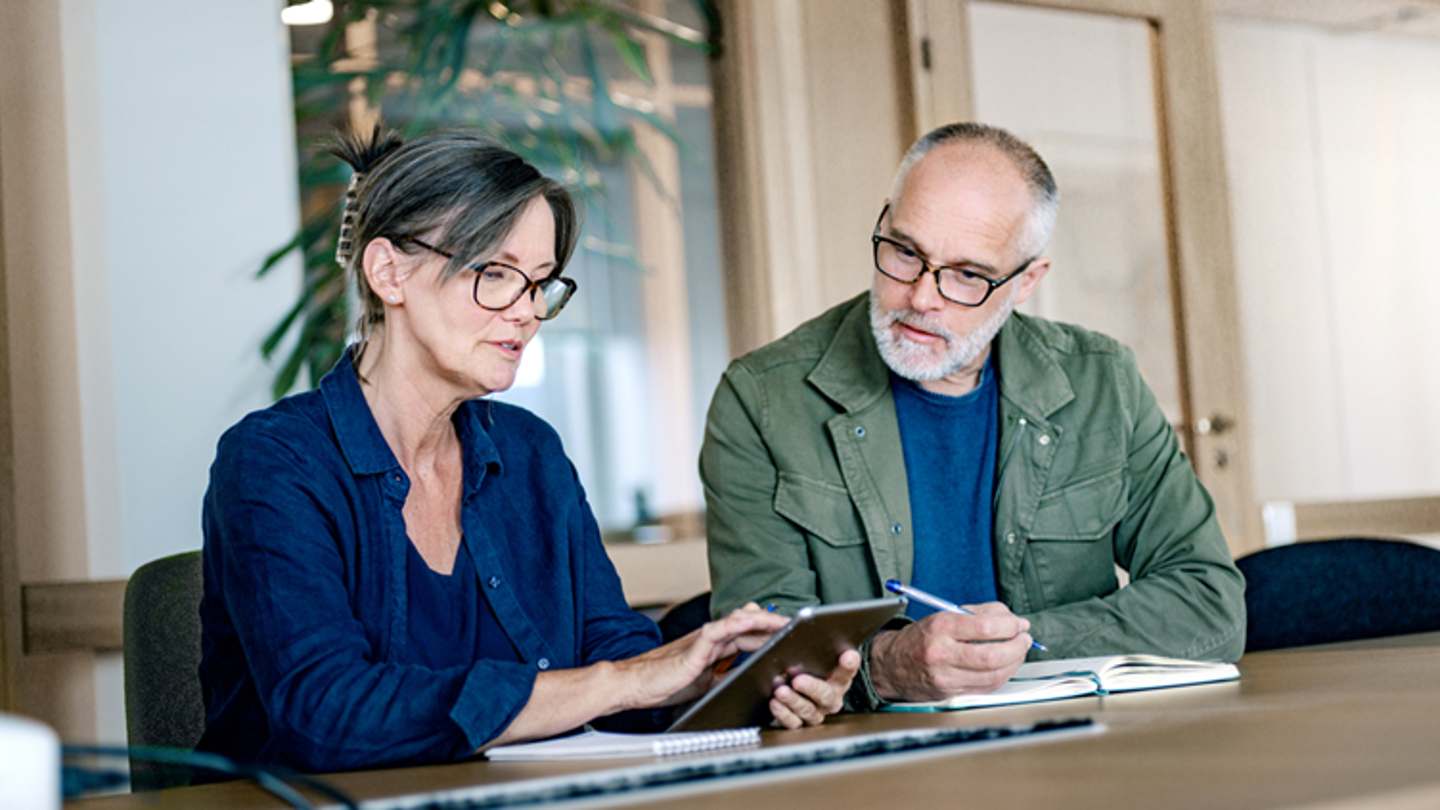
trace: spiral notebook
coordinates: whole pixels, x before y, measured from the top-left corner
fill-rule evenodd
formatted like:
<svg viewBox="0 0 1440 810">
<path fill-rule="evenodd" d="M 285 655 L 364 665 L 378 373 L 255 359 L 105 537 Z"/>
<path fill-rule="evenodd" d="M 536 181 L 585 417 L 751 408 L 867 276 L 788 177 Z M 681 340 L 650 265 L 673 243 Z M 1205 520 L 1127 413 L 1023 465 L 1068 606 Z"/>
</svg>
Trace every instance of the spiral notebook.
<svg viewBox="0 0 1440 810">
<path fill-rule="evenodd" d="M 575 735 L 536 742 L 499 746 L 484 752 L 487 759 L 501 761 L 662 757 L 758 745 L 760 741 L 760 729 L 755 727 L 708 731 L 631 734 L 589 730 Z"/>
</svg>

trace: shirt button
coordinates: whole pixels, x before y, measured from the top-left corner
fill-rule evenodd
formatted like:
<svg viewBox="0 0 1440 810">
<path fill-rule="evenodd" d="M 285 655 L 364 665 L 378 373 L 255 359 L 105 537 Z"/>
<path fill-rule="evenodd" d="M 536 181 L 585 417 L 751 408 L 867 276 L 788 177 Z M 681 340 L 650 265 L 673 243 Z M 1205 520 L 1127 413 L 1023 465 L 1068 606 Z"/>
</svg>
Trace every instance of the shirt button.
<svg viewBox="0 0 1440 810">
<path fill-rule="evenodd" d="M 893 535 L 899 535 L 903 532 L 903 528 L 901 524 L 896 523 L 892 525 L 891 530 Z"/>
<path fill-rule="evenodd" d="M 1038 438 L 1039 443 L 1043 446 L 1047 445 L 1051 442 L 1051 438 L 1047 435 L 1043 435 Z"/>
<path fill-rule="evenodd" d="M 854 435 L 858 438 L 862 438 L 866 435 L 866 431 L 865 427 L 861 426 L 856 426 L 854 430 Z"/>
<path fill-rule="evenodd" d="M 1019 426 L 1020 425 L 1026 425 L 1027 423 L 1027 419 L 1023 417 L 1021 417 L 1018 421 Z"/>
<path fill-rule="evenodd" d="M 1007 544 L 1013 544 L 1015 541 L 1015 536 L 1014 532 L 1010 532 L 1005 535 L 1005 540 Z"/>
<path fill-rule="evenodd" d="M 542 658 L 537 661 L 537 665 L 540 670 L 548 670 L 550 666 L 549 658 Z"/>
<path fill-rule="evenodd" d="M 501 581 L 498 576 L 493 576 L 488 579 L 487 583 L 490 588 L 494 589 L 499 587 Z"/>
</svg>

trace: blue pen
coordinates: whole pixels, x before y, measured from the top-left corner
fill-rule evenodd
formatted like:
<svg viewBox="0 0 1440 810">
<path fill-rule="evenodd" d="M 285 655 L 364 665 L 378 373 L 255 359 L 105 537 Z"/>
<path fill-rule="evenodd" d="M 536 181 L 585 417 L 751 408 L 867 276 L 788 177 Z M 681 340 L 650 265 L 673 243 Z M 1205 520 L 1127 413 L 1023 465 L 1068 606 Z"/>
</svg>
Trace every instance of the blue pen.
<svg viewBox="0 0 1440 810">
<path fill-rule="evenodd" d="M 885 588 L 889 591 L 906 597 L 939 610 L 959 614 L 974 615 L 972 611 L 920 590 L 903 584 L 896 580 L 892 579 L 885 582 Z M 1032 649 L 1048 652 L 1048 648 L 1032 638 Z"/>
</svg>

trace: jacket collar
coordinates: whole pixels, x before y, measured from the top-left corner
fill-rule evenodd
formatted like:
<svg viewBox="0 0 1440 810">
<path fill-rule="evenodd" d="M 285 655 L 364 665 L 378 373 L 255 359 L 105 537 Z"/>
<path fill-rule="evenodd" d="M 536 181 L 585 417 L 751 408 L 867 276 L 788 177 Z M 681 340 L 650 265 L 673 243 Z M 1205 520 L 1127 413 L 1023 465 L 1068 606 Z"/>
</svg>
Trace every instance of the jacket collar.
<svg viewBox="0 0 1440 810">
<path fill-rule="evenodd" d="M 869 318 L 869 292 L 850 300 L 836 332 L 829 345 L 806 379 L 822 393 L 848 412 L 860 412 L 871 406 L 888 392 L 890 382 L 888 368 L 880 357 L 871 329 Z"/>
<path fill-rule="evenodd" d="M 864 411 L 887 393 L 890 383 L 889 370 L 880 357 L 869 323 L 869 292 L 851 300 L 830 343 L 806 379 L 821 392 L 848 412 Z M 1074 393 L 1067 376 L 1045 345 L 1028 316 L 1016 312 L 1006 321 L 991 348 L 996 351 L 1002 396 L 1026 413 L 1044 419 L 1072 400 Z"/>
<path fill-rule="evenodd" d="M 1002 397 L 1010 401 L 1018 408 L 1033 417 L 1046 418 L 1074 399 L 1074 392 L 1068 377 L 1054 356 L 1054 349 L 1045 344 L 1030 317 L 1014 312 L 1002 327 L 992 346 L 997 356 Z"/>
</svg>

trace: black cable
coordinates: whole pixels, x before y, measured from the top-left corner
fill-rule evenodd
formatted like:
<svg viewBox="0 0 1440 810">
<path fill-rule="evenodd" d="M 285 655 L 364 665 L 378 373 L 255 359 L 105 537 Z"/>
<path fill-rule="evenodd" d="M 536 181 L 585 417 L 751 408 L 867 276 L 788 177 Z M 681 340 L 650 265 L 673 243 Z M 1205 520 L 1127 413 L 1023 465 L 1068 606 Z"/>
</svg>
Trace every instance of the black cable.
<svg viewBox="0 0 1440 810">
<path fill-rule="evenodd" d="M 346 794 L 323 780 L 276 766 L 242 765 L 221 755 L 183 749 L 146 746 L 94 746 L 64 745 L 61 757 L 120 757 L 149 762 L 180 766 L 254 780 L 260 787 L 298 810 L 315 810 L 314 805 L 297 790 L 292 783 L 307 787 L 336 801 L 349 810 L 359 810 L 355 801 Z M 119 786 L 129 777 L 123 771 L 89 769 L 67 766 L 63 769 L 64 795 L 67 799 L 88 791 Z"/>
</svg>

